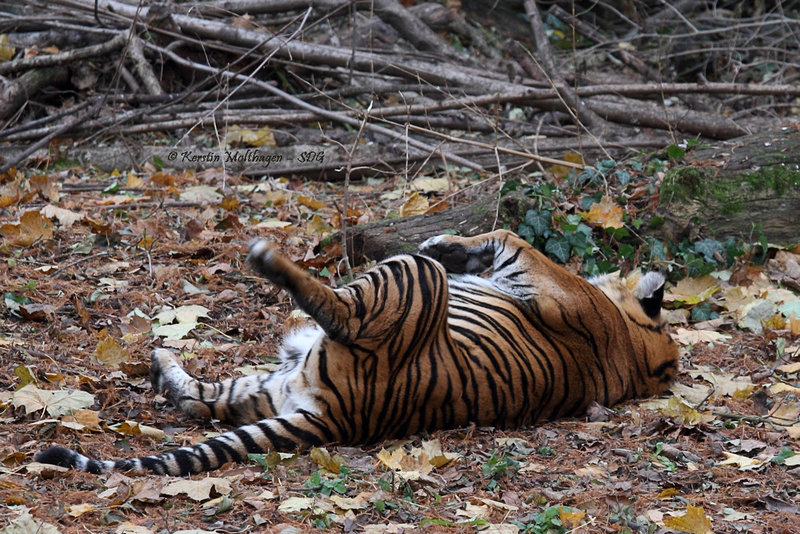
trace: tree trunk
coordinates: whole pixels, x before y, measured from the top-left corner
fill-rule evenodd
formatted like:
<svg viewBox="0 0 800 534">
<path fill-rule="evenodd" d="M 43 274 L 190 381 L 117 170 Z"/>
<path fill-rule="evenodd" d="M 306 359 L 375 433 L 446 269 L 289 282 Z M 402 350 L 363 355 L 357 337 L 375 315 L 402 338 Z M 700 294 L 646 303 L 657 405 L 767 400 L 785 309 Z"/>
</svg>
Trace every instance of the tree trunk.
<svg viewBox="0 0 800 534">
<path fill-rule="evenodd" d="M 381 260 L 392 255 L 416 252 L 418 245 L 427 238 L 452 231 L 465 236 L 471 236 L 491 231 L 496 228 L 510 227 L 515 229 L 527 211 L 536 205 L 536 201 L 519 193 L 512 192 L 503 196 L 499 203 L 496 195 L 482 197 L 474 202 L 430 215 L 423 215 L 379 221 L 347 229 L 348 241 L 348 253 L 353 264 L 359 264 L 371 260 Z M 332 238 L 340 239 L 338 233 Z"/>
<path fill-rule="evenodd" d="M 692 149 L 686 156 L 686 163 L 667 172 L 660 189 L 660 203 L 657 213 L 665 223 L 647 233 L 666 241 L 678 241 L 685 237 L 693 239 L 703 236 L 721 240 L 731 237 L 755 240 L 763 233 L 771 244 L 792 245 L 800 242 L 800 230 L 796 219 L 800 216 L 800 132 L 794 126 L 778 130 L 751 135 Z M 496 195 L 481 198 L 471 203 L 433 214 L 381 221 L 348 229 L 348 251 L 354 264 L 370 260 L 379 260 L 395 254 L 414 252 L 422 241 L 434 235 L 449 232 L 470 236 L 504 227 L 515 230 L 528 209 L 535 207 L 535 201 L 515 192 L 504 195 L 499 202 Z"/>
<path fill-rule="evenodd" d="M 685 237 L 694 238 L 701 235 L 721 240 L 730 237 L 756 240 L 762 232 L 771 244 L 792 245 L 800 242 L 800 228 L 797 223 L 800 212 L 800 132 L 796 126 L 741 137 L 694 149 L 687 156 L 685 165 L 668 171 L 661 186 L 658 214 L 664 218 L 665 224 L 654 232 L 665 240 L 679 240 Z"/>
</svg>

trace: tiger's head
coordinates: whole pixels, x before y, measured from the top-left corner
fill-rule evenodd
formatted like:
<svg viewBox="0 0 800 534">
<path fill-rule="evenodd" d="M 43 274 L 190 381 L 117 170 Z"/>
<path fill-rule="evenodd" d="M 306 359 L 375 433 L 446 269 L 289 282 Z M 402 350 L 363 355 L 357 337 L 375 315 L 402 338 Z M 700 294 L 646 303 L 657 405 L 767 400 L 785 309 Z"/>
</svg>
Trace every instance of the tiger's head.
<svg viewBox="0 0 800 534">
<path fill-rule="evenodd" d="M 628 326 L 630 341 L 633 345 L 638 358 L 634 366 L 639 376 L 633 383 L 640 384 L 640 390 L 636 391 L 635 396 L 641 397 L 659 394 L 668 388 L 678 371 L 678 350 L 668 331 L 668 324 L 662 313 L 662 306 L 666 277 L 662 272 L 652 271 L 642 276 L 637 280 L 633 279 L 634 287 L 630 288 L 626 280 L 613 275 L 605 275 L 592 278 L 587 281 L 603 292 L 617 307 Z"/>
<path fill-rule="evenodd" d="M 599 289 L 627 315 L 643 324 L 663 325 L 666 321 L 662 318 L 661 311 L 666 278 L 663 273 L 656 271 L 651 271 L 640 277 L 635 283 L 635 287 L 631 290 L 626 280 L 614 275 L 601 275 L 587 279 L 590 283 Z"/>
</svg>

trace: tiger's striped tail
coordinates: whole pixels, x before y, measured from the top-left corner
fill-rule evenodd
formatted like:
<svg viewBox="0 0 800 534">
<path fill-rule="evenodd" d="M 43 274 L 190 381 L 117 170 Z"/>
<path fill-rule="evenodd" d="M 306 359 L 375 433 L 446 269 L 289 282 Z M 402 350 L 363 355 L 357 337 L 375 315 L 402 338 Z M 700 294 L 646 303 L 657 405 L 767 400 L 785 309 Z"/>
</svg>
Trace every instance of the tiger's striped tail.
<svg viewBox="0 0 800 534">
<path fill-rule="evenodd" d="M 213 470 L 228 462 L 241 462 L 246 460 L 248 454 L 272 451 L 293 452 L 335 440 L 335 436 L 317 416 L 306 411 L 285 416 L 266 419 L 225 433 L 204 442 L 155 455 L 131 459 L 117 460 L 95 460 L 64 447 L 56 446 L 37 453 L 34 459 L 38 462 L 76 469 L 95 474 L 105 473 L 113 471 L 148 472 L 178 476 Z"/>
</svg>

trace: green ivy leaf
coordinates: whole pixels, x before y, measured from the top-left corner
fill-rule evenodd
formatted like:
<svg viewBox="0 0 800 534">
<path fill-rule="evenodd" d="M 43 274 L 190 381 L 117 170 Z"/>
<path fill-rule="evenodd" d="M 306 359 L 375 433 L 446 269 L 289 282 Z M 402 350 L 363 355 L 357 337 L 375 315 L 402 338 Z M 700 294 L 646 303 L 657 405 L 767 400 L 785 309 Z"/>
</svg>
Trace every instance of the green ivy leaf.
<svg viewBox="0 0 800 534">
<path fill-rule="evenodd" d="M 664 244 L 660 240 L 656 239 L 652 239 L 650 242 L 650 249 L 651 257 L 657 259 L 662 260 L 666 260 L 666 252 Z"/>
<path fill-rule="evenodd" d="M 629 259 L 633 257 L 635 253 L 635 248 L 631 245 L 626 243 L 622 243 L 619 247 L 618 253 L 621 258 Z"/>
<path fill-rule="evenodd" d="M 621 186 L 625 186 L 629 184 L 631 180 L 631 175 L 627 171 L 620 169 L 615 170 L 615 175 Z"/>
<path fill-rule="evenodd" d="M 610 228 L 605 231 L 609 232 L 614 240 L 619 241 L 625 238 L 630 236 L 630 233 L 624 226 L 619 228 Z"/>
<path fill-rule="evenodd" d="M 714 319 L 719 317 L 719 314 L 713 311 L 709 303 L 704 302 L 693 307 L 691 311 L 691 317 L 692 321 L 699 322 Z"/>
<path fill-rule="evenodd" d="M 615 160 L 611 159 L 602 160 L 597 162 L 595 166 L 602 174 L 614 168 L 617 164 Z"/>
<path fill-rule="evenodd" d="M 723 250 L 722 244 L 718 241 L 707 238 L 705 240 L 694 242 L 694 251 L 699 254 L 702 254 L 707 262 L 718 263 L 715 257 L 714 252 Z"/>
<path fill-rule="evenodd" d="M 501 190 L 501 195 L 502 195 L 508 192 L 515 191 L 519 188 L 519 182 L 515 180 L 509 180 L 502 185 Z"/>
<path fill-rule="evenodd" d="M 670 159 L 682 159 L 685 155 L 685 150 L 677 145 L 671 145 L 667 147 L 667 153 Z"/>
<path fill-rule="evenodd" d="M 570 256 L 570 244 L 568 239 L 564 237 L 552 237 L 545 243 L 545 251 L 562 263 L 566 263 Z"/>
<path fill-rule="evenodd" d="M 533 228 L 529 226 L 522 222 L 518 227 L 516 232 L 520 237 L 524 239 L 530 243 L 533 243 L 536 237 L 536 234 Z"/>
<path fill-rule="evenodd" d="M 789 458 L 793 457 L 795 453 L 794 454 L 793 450 L 786 446 L 783 446 L 779 453 L 771 459 L 772 462 L 779 465 L 784 463 Z"/>
<path fill-rule="evenodd" d="M 551 234 L 551 229 L 552 221 L 550 212 L 545 210 L 528 210 L 525 217 L 525 224 L 533 230 L 536 236 L 547 237 Z"/>
</svg>

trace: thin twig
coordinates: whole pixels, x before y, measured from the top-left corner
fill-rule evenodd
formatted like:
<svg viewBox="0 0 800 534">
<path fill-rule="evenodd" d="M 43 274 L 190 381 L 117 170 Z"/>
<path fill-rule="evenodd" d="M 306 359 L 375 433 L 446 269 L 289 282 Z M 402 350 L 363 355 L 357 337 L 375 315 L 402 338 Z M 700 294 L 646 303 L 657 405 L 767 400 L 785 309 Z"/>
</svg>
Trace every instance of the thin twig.
<svg viewBox="0 0 800 534">
<path fill-rule="evenodd" d="M 26 70 L 59 65 L 83 59 L 95 57 L 109 53 L 123 46 L 127 39 L 127 32 L 120 32 L 112 39 L 104 43 L 53 54 L 21 58 L 16 60 L 0 63 L 0 75 Z"/>
<path fill-rule="evenodd" d="M 100 97 L 93 97 L 94 103 L 90 109 L 85 112 L 80 113 L 28 147 L 15 156 L 4 163 L 0 168 L 0 173 L 4 172 L 14 166 L 35 152 L 40 148 L 48 145 L 50 141 L 59 135 L 70 130 L 77 124 L 96 114 L 104 99 Z"/>
</svg>

